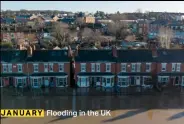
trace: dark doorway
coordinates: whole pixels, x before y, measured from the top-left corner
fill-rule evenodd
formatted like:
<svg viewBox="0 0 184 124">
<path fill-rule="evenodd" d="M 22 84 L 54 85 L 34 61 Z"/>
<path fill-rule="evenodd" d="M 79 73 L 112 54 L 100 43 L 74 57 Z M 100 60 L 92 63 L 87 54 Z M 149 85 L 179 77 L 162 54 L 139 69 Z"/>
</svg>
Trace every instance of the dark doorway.
<svg viewBox="0 0 184 124">
<path fill-rule="evenodd" d="M 179 85 L 179 77 L 176 77 L 175 80 L 175 85 Z"/>
<path fill-rule="evenodd" d="M 13 83 L 13 77 L 9 77 L 9 86 L 12 86 L 10 87 L 14 86 Z"/>
</svg>

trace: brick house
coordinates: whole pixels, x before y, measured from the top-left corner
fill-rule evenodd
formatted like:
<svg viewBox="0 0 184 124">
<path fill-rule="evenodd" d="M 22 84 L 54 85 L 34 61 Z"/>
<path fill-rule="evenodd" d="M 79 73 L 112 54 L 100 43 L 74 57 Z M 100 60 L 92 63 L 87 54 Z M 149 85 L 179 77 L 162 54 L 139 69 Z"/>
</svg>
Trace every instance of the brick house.
<svg viewBox="0 0 184 124">
<path fill-rule="evenodd" d="M 158 82 L 163 84 L 167 84 L 171 86 L 175 86 L 179 85 L 184 86 L 184 50 L 159 50 L 158 53 L 158 57 L 156 59 L 157 65 L 157 69 L 158 78 Z"/>
<path fill-rule="evenodd" d="M 63 87 L 71 85 L 72 79 L 75 79 L 76 83 L 79 87 L 101 86 L 104 87 L 112 87 L 116 84 L 122 87 L 137 86 L 142 87 L 153 84 L 157 83 L 168 86 L 184 86 L 184 50 L 165 50 L 161 49 L 159 50 L 155 49 L 151 50 L 117 50 L 114 48 L 111 50 L 78 50 L 75 54 L 74 61 L 72 64 L 69 55 L 69 51 L 65 50 L 35 50 L 34 47 L 27 50 L 2 51 L 1 60 L 1 77 L 0 75 L 1 86 L 26 86 L 28 85 L 37 88 L 42 86 L 59 87 Z M 73 68 L 75 73 L 74 78 L 72 74 Z"/>
<path fill-rule="evenodd" d="M 110 87 L 114 86 L 115 70 L 115 58 L 114 58 L 111 50 L 80 50 L 79 49 L 78 54 L 75 58 L 75 74 L 76 82 L 79 87 L 88 87 L 93 85 L 94 86 L 99 86 Z"/>
<path fill-rule="evenodd" d="M 63 87 L 68 86 L 68 85 L 70 81 L 70 65 L 68 56 L 68 52 L 65 50 L 34 50 L 32 54 L 30 55 L 29 56 L 27 60 L 28 68 L 28 73 L 29 79 L 31 86 L 36 88 L 39 87 L 43 86 L 43 85 L 47 87 L 47 86 L 56 87 Z"/>
<path fill-rule="evenodd" d="M 152 72 L 153 72 L 155 68 L 155 64 L 154 59 L 151 50 L 120 50 L 118 51 L 117 72 L 117 81 L 118 85 L 122 87 L 135 86 L 145 86 L 147 82 L 147 81 L 151 81 L 152 77 Z M 145 57 L 140 57 L 143 56 Z"/>
<path fill-rule="evenodd" d="M 27 51 L 25 50 L 20 51 L 18 50 L 13 50 L 11 51 L 1 51 L 1 74 L 0 81 L 1 87 L 8 86 L 13 86 L 17 87 L 19 85 L 20 87 L 24 83 L 26 83 L 27 75 L 27 63 L 26 65 Z M 22 83 L 20 83 L 21 81 Z"/>
</svg>

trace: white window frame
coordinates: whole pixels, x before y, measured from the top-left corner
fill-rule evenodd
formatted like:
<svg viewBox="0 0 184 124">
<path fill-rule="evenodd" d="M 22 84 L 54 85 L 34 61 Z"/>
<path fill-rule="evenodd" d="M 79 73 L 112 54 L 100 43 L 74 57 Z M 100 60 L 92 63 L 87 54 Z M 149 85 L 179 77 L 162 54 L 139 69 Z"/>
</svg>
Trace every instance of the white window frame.
<svg viewBox="0 0 184 124">
<path fill-rule="evenodd" d="M 177 63 L 176 66 L 176 71 L 179 72 L 181 71 L 181 63 Z"/>
<path fill-rule="evenodd" d="M 34 67 L 33 71 L 35 72 L 39 72 L 39 64 L 33 64 L 33 69 Z M 37 67 L 37 68 L 36 69 L 36 67 Z"/>
<path fill-rule="evenodd" d="M 172 72 L 175 72 L 176 70 L 176 63 L 172 63 Z"/>
<path fill-rule="evenodd" d="M 145 84 L 145 79 L 148 78 L 151 80 L 152 80 L 152 77 L 150 76 L 143 76 L 143 81 L 142 86 L 146 86 L 148 84 Z"/>
<path fill-rule="evenodd" d="M 161 63 L 161 71 L 163 72 L 167 71 L 167 63 Z"/>
<path fill-rule="evenodd" d="M 65 76 L 63 77 L 56 77 L 56 86 L 59 87 L 63 87 L 67 86 L 67 77 Z M 62 80 L 63 85 L 58 85 L 58 82 L 61 78 Z M 64 82 L 64 83 L 63 84 L 63 82 Z"/>
<path fill-rule="evenodd" d="M 21 83 L 21 84 L 20 88 L 21 87 L 25 86 L 23 85 L 26 84 L 26 77 L 17 77 L 15 78 L 16 80 L 15 87 L 17 87 L 19 83 Z M 21 82 L 20 82 L 17 81 L 21 80 Z"/>
<path fill-rule="evenodd" d="M 182 76 L 182 81 L 181 86 L 184 86 L 184 76 Z"/>
<path fill-rule="evenodd" d="M 110 83 L 110 87 L 112 87 L 114 84 L 114 76 L 103 76 L 102 79 L 102 83 L 103 85 L 101 86 L 107 87 L 109 83 L 107 82 L 109 79 Z"/>
<path fill-rule="evenodd" d="M 8 72 L 11 73 L 12 71 L 12 64 L 8 64 Z"/>
<path fill-rule="evenodd" d="M 19 73 L 22 73 L 23 70 L 23 68 L 22 68 L 22 64 L 17 64 L 17 70 Z M 19 70 L 19 69 L 21 69 Z M 20 67 L 20 68 L 19 67 Z"/>
<path fill-rule="evenodd" d="M 81 63 L 81 72 L 86 72 L 86 63 Z"/>
<path fill-rule="evenodd" d="M 82 87 L 84 86 L 82 86 L 81 85 L 82 82 L 86 83 L 86 85 L 84 87 L 89 87 L 89 77 L 87 76 L 78 76 L 78 80 L 77 83 L 79 87 Z M 82 81 L 82 80 L 83 80 L 84 81 Z"/>
<path fill-rule="evenodd" d="M 130 76 L 118 76 L 118 85 L 121 87 L 128 87 L 129 85 L 129 80 L 130 82 L 129 77 Z M 123 85 L 123 82 L 125 82 L 127 81 L 127 85 L 126 82 L 125 85 Z M 126 79 L 126 81 L 121 80 L 123 79 Z"/>
<path fill-rule="evenodd" d="M 96 63 L 96 72 L 100 72 L 101 70 L 100 63 Z"/>
<path fill-rule="evenodd" d="M 59 72 L 64 72 L 64 63 L 58 63 L 58 66 Z"/>
<path fill-rule="evenodd" d="M 136 63 L 131 63 L 131 72 L 136 72 Z"/>
<path fill-rule="evenodd" d="M 49 67 L 48 63 L 44 63 L 44 72 L 48 72 L 49 68 Z"/>
<path fill-rule="evenodd" d="M 91 72 L 95 72 L 95 63 L 91 63 Z"/>
<path fill-rule="evenodd" d="M 53 72 L 54 70 L 53 63 L 49 63 L 49 72 Z M 51 68 L 52 68 L 52 69 L 51 70 Z"/>
<path fill-rule="evenodd" d="M 35 84 L 34 80 L 37 80 L 38 86 L 39 87 L 41 87 L 42 78 L 40 77 L 31 77 L 31 87 L 35 87 L 34 82 Z M 41 82 L 39 82 L 39 79 L 41 79 Z"/>
<path fill-rule="evenodd" d="M 141 72 L 141 63 L 137 63 L 136 66 L 136 70 L 137 72 Z"/>
<path fill-rule="evenodd" d="M 8 64 L 2 64 L 4 74 L 5 73 L 7 73 L 8 72 L 7 65 Z"/>
<path fill-rule="evenodd" d="M 127 68 L 127 63 L 121 63 L 121 72 L 126 72 Z"/>
<path fill-rule="evenodd" d="M 151 70 L 151 63 L 146 63 L 146 72 L 150 72 Z M 149 66 L 149 69 L 147 69 L 147 66 Z"/>
<path fill-rule="evenodd" d="M 106 63 L 106 72 L 111 72 L 111 63 Z"/>
<path fill-rule="evenodd" d="M 169 76 L 158 76 L 159 83 L 166 82 L 162 80 L 164 79 L 168 79 L 166 81 L 167 84 L 169 80 Z"/>
</svg>

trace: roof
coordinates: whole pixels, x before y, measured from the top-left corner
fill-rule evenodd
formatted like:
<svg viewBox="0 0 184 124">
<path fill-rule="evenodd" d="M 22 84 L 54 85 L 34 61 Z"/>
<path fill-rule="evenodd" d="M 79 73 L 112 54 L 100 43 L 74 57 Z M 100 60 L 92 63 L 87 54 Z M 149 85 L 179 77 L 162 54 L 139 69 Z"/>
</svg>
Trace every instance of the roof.
<svg viewBox="0 0 184 124">
<path fill-rule="evenodd" d="M 113 73 L 109 72 L 81 72 L 77 74 L 80 76 L 110 76 L 115 75 Z"/>
<path fill-rule="evenodd" d="M 168 21 L 166 20 L 157 20 L 150 23 L 151 24 L 164 25 L 168 24 Z"/>
<path fill-rule="evenodd" d="M 45 73 L 34 73 L 30 75 L 33 76 L 66 76 L 67 74 L 63 72 L 55 72 L 47 73 L 49 72 Z"/>
<path fill-rule="evenodd" d="M 22 51 L 18 50 L 2 50 L 1 53 L 1 61 L 3 62 L 16 63 L 21 62 L 25 62 L 27 58 L 27 50 L 20 50 Z"/>
<path fill-rule="evenodd" d="M 78 55 L 75 59 L 76 62 L 111 62 L 115 61 L 113 56 L 112 55 L 112 51 L 110 50 L 79 50 L 78 53 Z"/>
<path fill-rule="evenodd" d="M 169 50 L 158 50 L 158 54 L 157 61 L 162 62 L 184 62 L 184 49 L 171 49 Z"/>
<path fill-rule="evenodd" d="M 69 61 L 68 52 L 67 50 L 35 50 L 35 52 L 34 50 L 31 58 L 30 56 L 27 60 L 27 61 L 32 62 L 67 62 Z"/>
<path fill-rule="evenodd" d="M 150 62 L 154 61 L 152 57 L 152 51 L 150 50 L 118 50 L 118 58 L 117 58 L 119 62 Z"/>
</svg>

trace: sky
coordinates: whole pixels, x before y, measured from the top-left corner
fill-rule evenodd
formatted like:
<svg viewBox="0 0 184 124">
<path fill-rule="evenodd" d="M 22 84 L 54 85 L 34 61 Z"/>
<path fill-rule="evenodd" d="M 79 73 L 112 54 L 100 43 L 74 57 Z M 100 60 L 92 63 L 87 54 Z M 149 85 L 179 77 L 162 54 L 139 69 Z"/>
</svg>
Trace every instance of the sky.
<svg viewBox="0 0 184 124">
<path fill-rule="evenodd" d="M 107 13 L 113 13 L 118 11 L 121 12 L 134 12 L 138 9 L 140 9 L 144 12 L 147 11 L 166 12 L 183 12 L 184 14 L 184 1 L 1 1 L 1 10 L 18 10 L 22 9 L 33 10 L 55 10 L 68 11 L 75 12 L 79 11 L 90 12 L 103 11 Z"/>
</svg>

